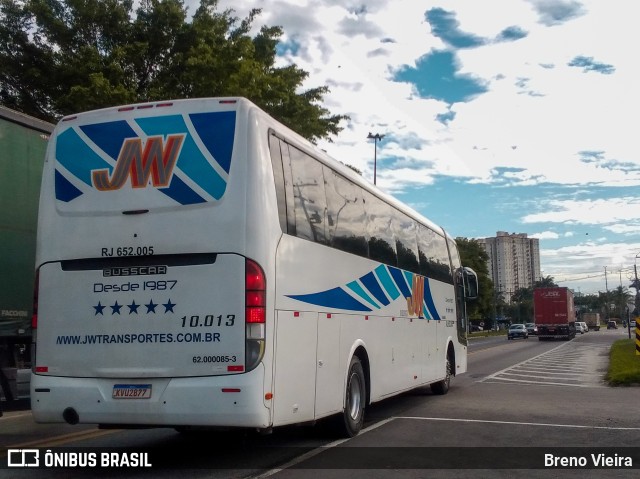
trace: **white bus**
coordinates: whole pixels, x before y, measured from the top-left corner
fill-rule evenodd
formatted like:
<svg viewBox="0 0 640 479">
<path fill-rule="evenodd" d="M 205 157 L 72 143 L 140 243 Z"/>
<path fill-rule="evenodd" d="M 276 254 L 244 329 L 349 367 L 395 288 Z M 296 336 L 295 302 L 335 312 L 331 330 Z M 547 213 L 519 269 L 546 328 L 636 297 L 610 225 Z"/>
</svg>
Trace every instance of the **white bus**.
<svg viewBox="0 0 640 479">
<path fill-rule="evenodd" d="M 384 193 L 243 98 L 216 98 L 148 103 L 89 112 L 63 118 L 52 135 L 46 158 L 39 213 L 34 351 L 31 399 L 36 422 L 96 423 L 105 426 L 242 427 L 262 430 L 334 416 L 343 434 L 354 435 L 361 429 L 366 405 L 414 388 L 430 385 L 435 393 L 447 393 L 451 376 L 467 370 L 465 299 L 476 295 L 477 279 L 472 271 L 461 266 L 454 240 L 439 227 Z"/>
</svg>

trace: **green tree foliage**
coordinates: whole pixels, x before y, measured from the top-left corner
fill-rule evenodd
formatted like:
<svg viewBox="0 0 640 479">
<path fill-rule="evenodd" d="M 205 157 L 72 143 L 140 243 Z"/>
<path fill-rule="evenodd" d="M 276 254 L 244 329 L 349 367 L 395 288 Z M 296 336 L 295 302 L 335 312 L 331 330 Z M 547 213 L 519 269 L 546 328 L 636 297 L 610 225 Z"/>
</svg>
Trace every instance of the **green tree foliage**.
<svg viewBox="0 0 640 479">
<path fill-rule="evenodd" d="M 541 277 L 541 279 L 535 282 L 535 288 L 543 288 L 558 287 L 558 284 L 556 284 L 554 278 L 551 276 L 547 276 L 545 277 Z"/>
<path fill-rule="evenodd" d="M 328 90 L 326 86 L 302 89 L 308 73 L 294 65 L 275 67 L 276 47 L 283 32 L 280 27 L 263 26 L 255 36 L 249 35 L 260 10 L 254 9 L 243 20 L 235 16 L 233 10 L 217 11 L 217 0 L 203 0 L 191 19 L 183 0 L 141 0 L 134 11 L 134 0 L 0 0 L 0 104 L 48 121 L 55 121 L 61 116 L 81 111 L 129 103 L 172 99 L 223 96 L 244 96 L 311 141 L 336 135 L 341 129 L 339 124 L 346 116 L 332 114 L 320 104 Z"/>
<path fill-rule="evenodd" d="M 470 318 L 475 320 L 480 319 L 491 322 L 491 320 L 494 316 L 494 288 L 493 283 L 489 276 L 488 267 L 489 258 L 484 247 L 477 240 L 458 237 L 456 241 L 461 257 L 461 261 L 464 266 L 472 268 L 478 276 L 479 288 L 479 295 L 478 300 L 467 302 L 467 310 Z"/>
</svg>

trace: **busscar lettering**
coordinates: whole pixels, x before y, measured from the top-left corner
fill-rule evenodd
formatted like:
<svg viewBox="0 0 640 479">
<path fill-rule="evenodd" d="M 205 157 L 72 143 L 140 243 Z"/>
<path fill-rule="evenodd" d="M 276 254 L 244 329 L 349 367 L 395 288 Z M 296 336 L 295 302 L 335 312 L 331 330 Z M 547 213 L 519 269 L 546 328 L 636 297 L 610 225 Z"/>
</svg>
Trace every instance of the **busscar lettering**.
<svg viewBox="0 0 640 479">
<path fill-rule="evenodd" d="M 167 265 L 155 265 L 153 266 L 142 266 L 120 267 L 114 267 L 103 270 L 103 277 L 129 276 L 150 275 L 163 274 L 167 273 Z"/>
</svg>

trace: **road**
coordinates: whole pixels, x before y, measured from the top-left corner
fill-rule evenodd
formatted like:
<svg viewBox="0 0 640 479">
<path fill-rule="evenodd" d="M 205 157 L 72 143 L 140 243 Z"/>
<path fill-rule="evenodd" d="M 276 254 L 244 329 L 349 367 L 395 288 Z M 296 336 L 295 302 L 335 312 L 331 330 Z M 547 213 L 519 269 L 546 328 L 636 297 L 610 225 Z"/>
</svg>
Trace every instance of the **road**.
<svg viewBox="0 0 640 479">
<path fill-rule="evenodd" d="M 325 427 L 295 427 L 278 429 L 272 435 L 262 436 L 246 432 L 220 432 L 186 435 L 168 429 L 120 430 L 101 430 L 92 426 L 36 425 L 29 411 L 8 412 L 0 421 L 0 448 L 51 448 L 55 451 L 78 451 L 80 447 L 123 448 L 127 451 L 148 452 L 153 466 L 149 469 L 118 469 L 118 477 L 173 477 L 178 473 L 188 478 L 305 477 L 347 477 L 351 478 L 400 477 L 514 477 L 514 468 L 517 477 L 636 477 L 640 463 L 640 407 L 640 388 L 610 388 L 604 383 L 610 343 L 627 335 L 621 330 L 584 333 L 570 342 L 542 342 L 535 339 L 508 341 L 504 338 L 473 339 L 470 344 L 469 373 L 455 377 L 448 395 L 436 396 L 427 391 L 416 391 L 368 407 L 365 428 L 358 437 L 348 440 L 336 440 Z M 567 455 L 591 458 L 597 447 L 615 462 L 633 453 L 633 471 L 626 467 L 572 470 L 542 469 L 546 454 L 559 458 Z M 67 477 L 93 477 L 100 472 L 106 477 L 115 475 L 114 470 L 66 469 L 11 469 L 0 469 L 1 477 L 49 477 L 56 472 Z"/>
</svg>

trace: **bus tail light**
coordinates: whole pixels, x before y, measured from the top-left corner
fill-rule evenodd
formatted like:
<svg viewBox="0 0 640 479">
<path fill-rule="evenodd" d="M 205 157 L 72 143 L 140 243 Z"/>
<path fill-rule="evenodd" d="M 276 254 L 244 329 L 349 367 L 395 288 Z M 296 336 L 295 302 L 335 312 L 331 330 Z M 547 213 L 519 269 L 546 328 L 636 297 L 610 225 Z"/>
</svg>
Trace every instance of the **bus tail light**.
<svg viewBox="0 0 640 479">
<path fill-rule="evenodd" d="M 259 363 L 264 355 L 265 339 L 266 297 L 266 282 L 264 273 L 261 267 L 254 261 L 246 259 L 245 268 L 245 303 L 246 345 L 245 352 L 246 372 L 254 369 Z"/>
</svg>

